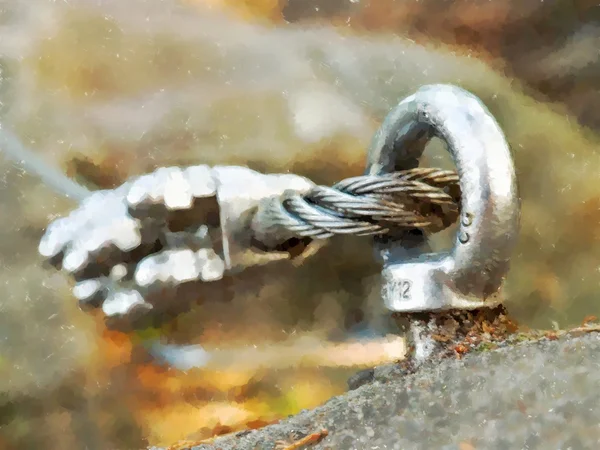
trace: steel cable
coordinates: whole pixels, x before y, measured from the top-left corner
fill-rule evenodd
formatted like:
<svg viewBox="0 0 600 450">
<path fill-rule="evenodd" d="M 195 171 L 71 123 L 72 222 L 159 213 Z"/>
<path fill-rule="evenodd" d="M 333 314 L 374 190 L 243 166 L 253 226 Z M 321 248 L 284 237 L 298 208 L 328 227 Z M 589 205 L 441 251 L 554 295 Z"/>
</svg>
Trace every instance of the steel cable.
<svg viewBox="0 0 600 450">
<path fill-rule="evenodd" d="M 417 168 L 383 175 L 370 175 L 348 178 L 330 187 L 316 186 L 307 193 L 301 194 L 289 190 L 269 204 L 262 212 L 261 219 L 267 221 L 271 226 L 282 227 L 297 236 L 324 239 L 337 234 L 369 235 L 386 234 L 395 229 L 419 229 L 430 232 L 437 232 L 446 228 L 456 221 L 460 208 L 460 192 L 458 175 L 452 171 L 433 168 Z"/>
</svg>

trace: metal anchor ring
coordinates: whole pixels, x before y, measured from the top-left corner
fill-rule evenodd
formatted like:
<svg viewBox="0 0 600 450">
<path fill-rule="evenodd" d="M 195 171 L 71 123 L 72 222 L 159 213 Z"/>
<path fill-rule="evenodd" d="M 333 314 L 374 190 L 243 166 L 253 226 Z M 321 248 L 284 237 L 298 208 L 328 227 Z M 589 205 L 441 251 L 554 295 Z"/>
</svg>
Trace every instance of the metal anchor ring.
<svg viewBox="0 0 600 450">
<path fill-rule="evenodd" d="M 387 307 L 392 311 L 409 312 L 456 309 L 471 309 L 500 304 L 500 288 L 509 269 L 509 260 L 517 239 L 520 219 L 520 207 L 515 170 L 508 143 L 499 125 L 489 111 L 476 96 L 456 86 L 439 84 L 424 86 L 398 104 L 388 115 L 373 139 L 369 152 L 366 174 L 377 175 L 417 167 L 427 142 L 436 135 L 445 142 L 459 173 L 461 193 L 461 212 L 459 229 L 451 251 L 442 253 L 423 253 L 423 247 L 427 245 L 427 238 L 422 235 L 416 237 L 416 244 L 410 249 L 407 232 L 394 241 L 380 242 L 384 264 L 382 272 L 382 296 Z"/>
</svg>

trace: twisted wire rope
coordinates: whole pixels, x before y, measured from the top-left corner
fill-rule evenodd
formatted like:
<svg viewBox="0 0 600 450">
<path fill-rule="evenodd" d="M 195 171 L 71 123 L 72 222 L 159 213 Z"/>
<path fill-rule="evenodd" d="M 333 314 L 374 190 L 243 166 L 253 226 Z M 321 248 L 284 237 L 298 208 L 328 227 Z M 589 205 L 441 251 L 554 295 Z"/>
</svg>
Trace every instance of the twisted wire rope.
<svg viewBox="0 0 600 450">
<path fill-rule="evenodd" d="M 433 232 L 440 231 L 455 222 L 459 214 L 460 204 L 459 178 L 456 172 L 434 168 L 417 168 L 383 175 L 368 175 L 349 178 L 330 186 L 316 186 L 303 195 L 289 190 L 267 206 L 264 216 L 272 226 L 282 227 L 299 237 L 325 239 L 337 234 L 351 234 L 360 236 L 386 234 L 395 229 L 420 229 Z"/>
</svg>

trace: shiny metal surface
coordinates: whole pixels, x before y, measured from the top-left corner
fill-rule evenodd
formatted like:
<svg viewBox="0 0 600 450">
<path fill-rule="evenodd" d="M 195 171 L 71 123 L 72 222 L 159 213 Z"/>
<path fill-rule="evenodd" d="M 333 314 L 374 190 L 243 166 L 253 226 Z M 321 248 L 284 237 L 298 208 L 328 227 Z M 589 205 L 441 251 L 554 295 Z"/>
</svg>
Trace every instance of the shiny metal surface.
<svg viewBox="0 0 600 450">
<path fill-rule="evenodd" d="M 267 245 L 278 244 L 287 237 L 318 239 L 326 239 L 336 235 L 356 235 L 361 236 L 386 234 L 395 230 L 420 228 L 432 232 L 443 230 L 452 224 L 458 216 L 458 197 L 450 194 L 458 190 L 458 175 L 453 171 L 431 168 L 417 168 L 378 176 L 366 175 L 348 178 L 330 186 L 313 186 L 308 192 L 287 191 L 281 196 L 266 198 L 259 203 L 251 225 L 258 239 Z"/>
<path fill-rule="evenodd" d="M 383 264 L 383 300 L 390 310 L 402 312 L 427 311 L 460 308 L 471 309 L 500 303 L 501 287 L 508 270 L 510 257 L 518 236 L 520 209 L 515 169 L 508 143 L 498 123 L 478 98 L 460 87 L 439 84 L 424 86 L 401 102 L 388 114 L 373 140 L 369 151 L 366 175 L 378 175 L 417 167 L 427 142 L 435 136 L 443 140 L 456 165 L 460 180 L 461 196 L 460 226 L 452 250 L 446 253 L 430 253 L 425 235 L 402 231 L 391 238 L 374 238 Z"/>
<path fill-rule="evenodd" d="M 263 174 L 245 167 L 197 165 L 184 168 L 162 167 L 151 173 L 132 178 L 117 188 L 92 192 L 80 200 L 79 206 L 66 217 L 59 218 L 50 223 L 38 246 L 40 254 L 76 280 L 73 293 L 82 305 L 102 308 L 106 317 L 122 317 L 154 309 L 175 300 L 182 303 L 183 290 L 187 289 L 194 298 L 197 285 L 221 280 L 225 276 L 255 266 L 291 257 L 287 252 L 264 252 L 251 246 L 252 234 L 249 223 L 257 203 L 265 197 L 277 196 L 286 190 L 307 191 L 313 184 L 305 178 L 290 174 Z"/>
<path fill-rule="evenodd" d="M 132 179 L 115 189 L 91 192 L 45 167 L 20 147 L 12 157 L 34 161 L 25 167 L 39 173 L 49 184 L 82 202 L 69 216 L 52 221 L 40 243 L 40 253 L 75 278 L 74 294 L 81 302 L 102 307 L 106 315 L 128 315 L 132 310 L 151 309 L 169 286 L 174 293 L 180 285 L 213 281 L 250 267 L 292 257 L 284 245 L 288 240 L 331 236 L 335 234 L 387 234 L 374 238 L 384 261 L 384 302 L 394 311 L 423 311 L 450 308 L 471 308 L 496 302 L 517 234 L 519 210 L 514 168 L 507 143 L 498 124 L 477 98 L 455 86 L 434 85 L 421 88 L 416 94 L 405 99 L 390 113 L 375 136 L 368 157 L 366 176 L 341 181 L 332 188 L 317 186 L 306 178 L 290 174 L 262 174 L 244 167 L 199 165 L 185 168 L 169 167 Z M 454 216 L 455 200 L 443 191 L 456 185 L 456 174 L 438 169 L 416 169 L 426 142 L 435 135 L 446 141 L 457 166 L 461 193 L 461 223 L 453 251 L 448 254 L 422 254 L 427 238 L 409 231 L 418 226 L 443 229 Z M 281 209 L 291 205 L 290 222 L 278 222 L 266 207 L 275 204 Z M 426 219 L 417 210 L 420 204 L 439 207 Z M 439 224 L 430 226 L 437 213 Z M 321 245 L 312 243 L 312 253 Z M 301 247 L 303 256 L 312 254 Z"/>
</svg>

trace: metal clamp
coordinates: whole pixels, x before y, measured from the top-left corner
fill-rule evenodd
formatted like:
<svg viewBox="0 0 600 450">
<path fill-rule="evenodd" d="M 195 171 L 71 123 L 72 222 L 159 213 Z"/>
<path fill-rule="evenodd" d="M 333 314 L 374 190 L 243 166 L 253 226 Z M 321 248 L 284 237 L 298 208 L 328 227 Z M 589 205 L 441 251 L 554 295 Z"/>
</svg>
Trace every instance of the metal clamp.
<svg viewBox="0 0 600 450">
<path fill-rule="evenodd" d="M 375 238 L 377 247 L 383 260 L 383 276 L 382 296 L 387 308 L 393 311 L 410 312 L 457 309 L 472 309 L 500 304 L 500 288 L 509 269 L 509 260 L 517 239 L 520 217 L 520 202 L 518 198 L 515 169 L 508 144 L 497 122 L 477 97 L 459 87 L 448 85 L 427 85 L 405 99 L 388 114 L 373 140 L 369 151 L 366 175 L 378 175 L 417 167 L 427 142 L 436 136 L 443 140 L 456 165 L 460 180 L 461 200 L 460 226 L 451 251 L 442 253 L 423 252 L 428 246 L 426 235 L 404 231 L 393 237 Z"/>
</svg>

